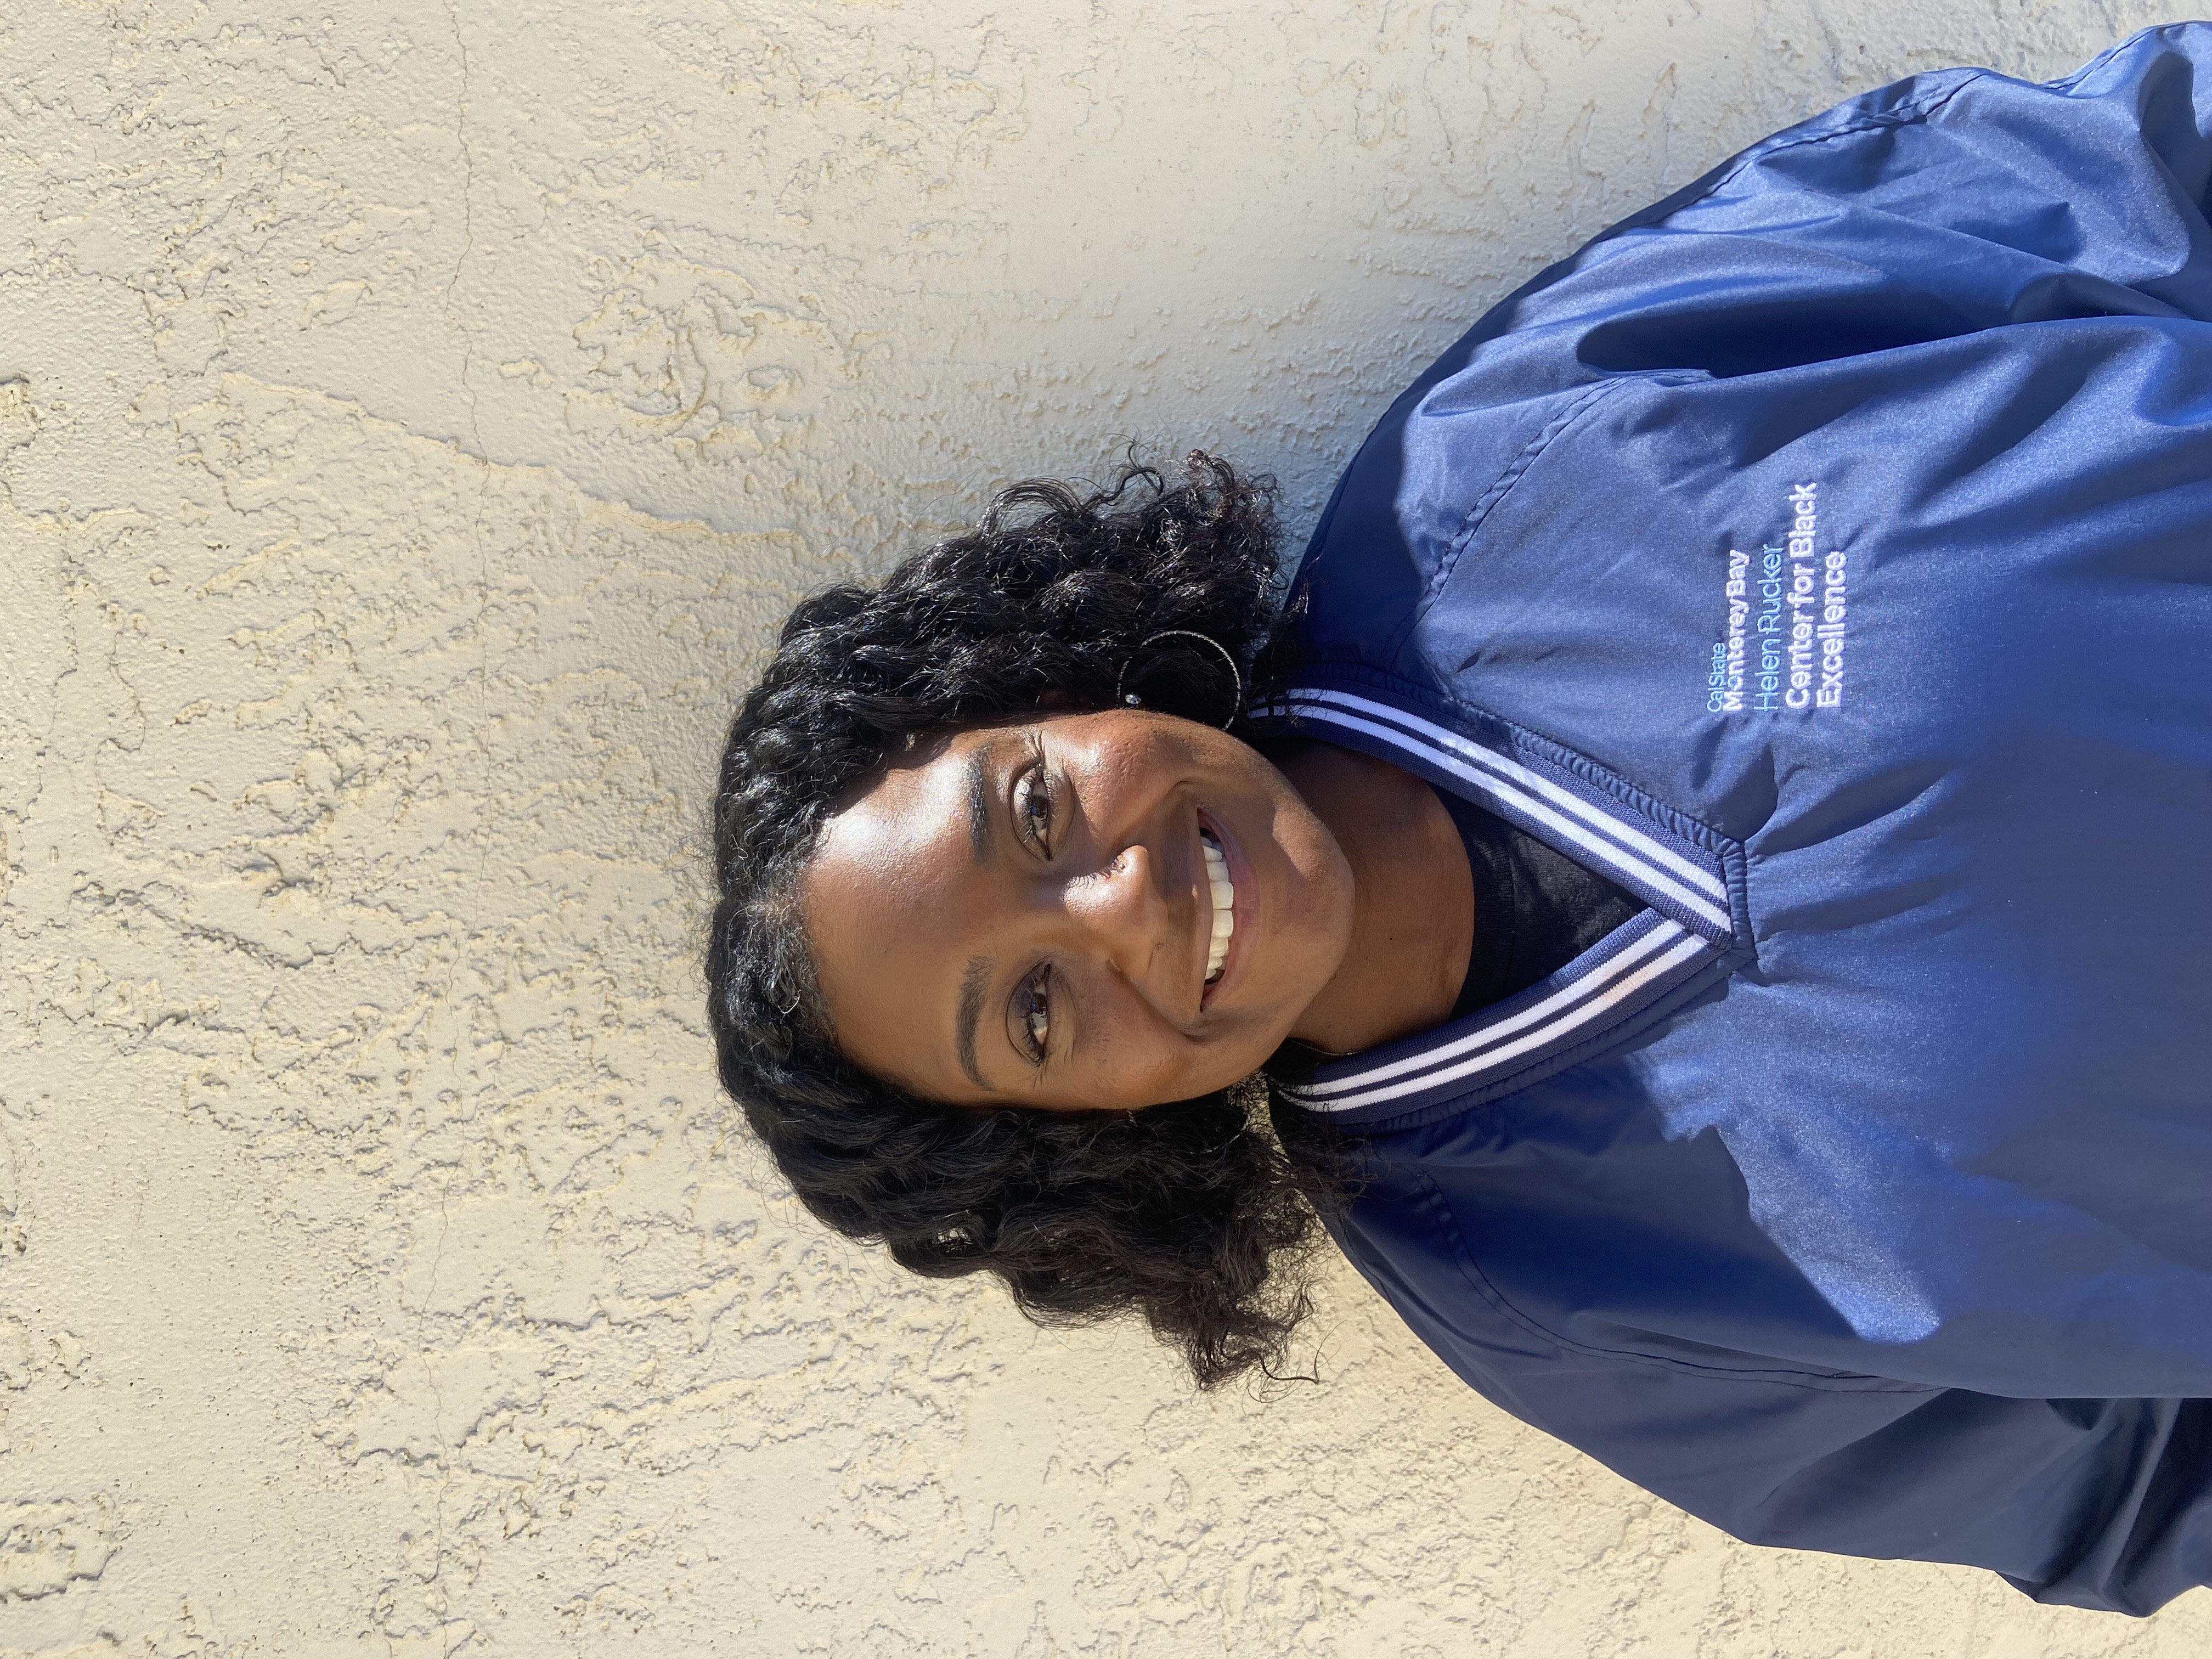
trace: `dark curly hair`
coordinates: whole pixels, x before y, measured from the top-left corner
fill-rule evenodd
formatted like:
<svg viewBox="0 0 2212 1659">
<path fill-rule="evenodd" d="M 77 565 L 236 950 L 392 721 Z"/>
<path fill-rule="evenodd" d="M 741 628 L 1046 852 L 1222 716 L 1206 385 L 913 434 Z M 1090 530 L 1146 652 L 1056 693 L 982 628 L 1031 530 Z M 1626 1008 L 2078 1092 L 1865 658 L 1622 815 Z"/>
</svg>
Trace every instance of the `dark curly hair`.
<svg viewBox="0 0 2212 1659">
<path fill-rule="evenodd" d="M 1194 452 L 1173 481 L 1132 458 L 1103 489 L 1035 480 L 1001 491 L 975 528 L 906 560 L 877 588 L 839 585 L 798 605 L 784 626 L 775 658 L 734 718 L 722 761 L 713 830 L 719 892 L 706 961 L 720 1076 L 809 1211 L 842 1234 L 884 1243 L 901 1266 L 933 1277 L 994 1272 L 1036 1322 L 1085 1323 L 1139 1312 L 1208 1389 L 1256 1366 L 1270 1373 L 1309 1305 L 1300 1265 L 1334 1181 L 1318 1142 L 1286 1154 L 1293 1112 L 1269 1133 L 1261 1084 L 1127 1114 L 965 1109 L 922 1099 L 857 1069 L 838 1050 L 813 973 L 795 892 L 828 814 L 899 750 L 947 729 L 1032 713 L 1105 709 L 1140 643 L 1165 629 L 1192 629 L 1220 642 L 1255 678 L 1268 673 L 1282 626 L 1273 596 L 1279 545 L 1272 481 Z M 1231 692 L 1222 662 L 1200 646 L 1182 653 L 1154 647 L 1142 688 L 1147 706 L 1219 722 Z"/>
</svg>

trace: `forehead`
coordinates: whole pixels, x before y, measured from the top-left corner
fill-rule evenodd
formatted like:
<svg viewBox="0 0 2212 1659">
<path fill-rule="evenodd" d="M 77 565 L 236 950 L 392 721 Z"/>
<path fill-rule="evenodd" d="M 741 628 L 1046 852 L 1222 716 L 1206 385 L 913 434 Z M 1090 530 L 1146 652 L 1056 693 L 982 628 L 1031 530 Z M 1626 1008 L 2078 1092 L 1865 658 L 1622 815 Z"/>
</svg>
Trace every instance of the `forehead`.
<svg viewBox="0 0 2212 1659">
<path fill-rule="evenodd" d="M 940 839 L 973 830 L 969 810 L 978 769 L 1006 734 L 997 730 L 953 733 L 910 757 L 895 760 L 828 817 L 813 863 L 817 868 L 826 860 L 894 861 L 925 854 Z"/>
<path fill-rule="evenodd" d="M 801 883 L 800 896 L 817 975 L 842 1047 L 861 1066 L 939 1098 L 964 1089 L 953 1055 L 954 1014 L 963 965 L 982 948 L 992 911 L 992 850 L 987 837 L 980 846 L 971 818 L 976 763 L 988 760 L 1011 735 L 1002 731 L 959 734 L 914 761 L 890 768 L 868 790 L 831 817 Z"/>
<path fill-rule="evenodd" d="M 828 818 L 801 888 L 812 932 L 824 926 L 849 939 L 855 928 L 881 948 L 893 945 L 892 928 L 871 924 L 871 914 L 846 901 L 862 896 L 878 916 L 895 916 L 901 926 L 945 909 L 991 860 L 993 854 L 988 817 L 978 821 L 976 790 L 989 787 L 982 769 L 994 751 L 995 733 L 961 733 L 913 762 L 888 769 L 866 792 Z"/>
</svg>

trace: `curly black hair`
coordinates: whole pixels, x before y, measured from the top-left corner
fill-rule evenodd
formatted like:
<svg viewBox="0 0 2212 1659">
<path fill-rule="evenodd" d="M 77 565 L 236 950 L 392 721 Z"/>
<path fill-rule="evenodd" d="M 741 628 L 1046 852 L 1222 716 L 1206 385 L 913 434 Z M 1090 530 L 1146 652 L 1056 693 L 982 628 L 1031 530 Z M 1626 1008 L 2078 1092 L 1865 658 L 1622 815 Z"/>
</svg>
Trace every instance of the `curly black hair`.
<svg viewBox="0 0 2212 1659">
<path fill-rule="evenodd" d="M 809 1211 L 842 1234 L 884 1243 L 901 1266 L 933 1277 L 994 1272 L 1037 1323 L 1085 1323 L 1139 1312 L 1206 1389 L 1277 1361 L 1309 1305 L 1301 1265 L 1334 1181 L 1316 1142 L 1300 1156 L 1290 1113 L 1269 1133 L 1259 1084 L 1129 1114 L 963 1109 L 922 1099 L 860 1070 L 840 1054 L 816 981 L 795 893 L 827 816 L 896 752 L 944 730 L 1036 712 L 1108 708 L 1141 643 L 1169 629 L 1200 632 L 1226 647 L 1251 678 L 1267 674 L 1283 628 L 1273 593 L 1279 546 L 1273 482 L 1194 452 L 1174 481 L 1132 458 L 1103 489 L 1032 480 L 1000 492 L 976 527 L 908 559 L 877 588 L 841 585 L 801 602 L 786 622 L 775 658 L 734 718 L 722 761 L 713 829 L 719 893 L 707 955 L 708 1009 L 721 1079 Z M 1147 706 L 1219 722 L 1230 696 L 1224 665 L 1200 645 L 1178 653 L 1162 641 L 1146 653 L 1143 696 Z"/>
</svg>

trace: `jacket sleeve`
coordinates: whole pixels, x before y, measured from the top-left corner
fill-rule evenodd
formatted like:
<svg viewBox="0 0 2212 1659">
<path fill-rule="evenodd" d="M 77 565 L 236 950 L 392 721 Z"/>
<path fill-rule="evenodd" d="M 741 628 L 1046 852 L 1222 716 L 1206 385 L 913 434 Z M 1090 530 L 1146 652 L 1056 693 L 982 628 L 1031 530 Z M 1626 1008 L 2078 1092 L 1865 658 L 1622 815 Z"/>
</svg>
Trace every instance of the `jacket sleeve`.
<svg viewBox="0 0 2212 1659">
<path fill-rule="evenodd" d="M 1528 1322 L 1425 1241 L 1379 1237 L 1364 1205 L 1331 1227 L 1347 1255 L 1432 1351 L 1492 1403 L 1584 1452 L 1645 1489 L 1748 1543 L 1875 1558 L 1942 1562 L 1989 1568 L 2039 1601 L 2142 1615 L 2212 1578 L 2212 1400 L 2023 1400 L 1794 1369 L 1754 1357 L 1713 1351 L 1706 1362 L 1572 1346 Z"/>
</svg>

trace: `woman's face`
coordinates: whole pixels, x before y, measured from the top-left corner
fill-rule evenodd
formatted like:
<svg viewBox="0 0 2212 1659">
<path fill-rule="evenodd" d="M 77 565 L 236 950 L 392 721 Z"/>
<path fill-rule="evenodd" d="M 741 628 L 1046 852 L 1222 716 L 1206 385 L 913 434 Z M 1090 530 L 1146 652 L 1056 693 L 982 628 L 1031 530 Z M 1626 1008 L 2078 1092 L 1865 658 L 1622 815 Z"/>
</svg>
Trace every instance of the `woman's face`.
<svg viewBox="0 0 2212 1659">
<path fill-rule="evenodd" d="M 1243 741 L 1187 720 L 1135 709 L 1054 716 L 957 732 L 893 763 L 866 794 L 830 819 L 800 896 L 823 991 L 842 1050 L 859 1066 L 932 1100 L 1065 1110 L 1138 1109 L 1220 1089 L 1253 1073 L 1279 1045 L 1339 967 L 1352 933 L 1352 876 L 1335 841 L 1278 769 Z"/>
</svg>

